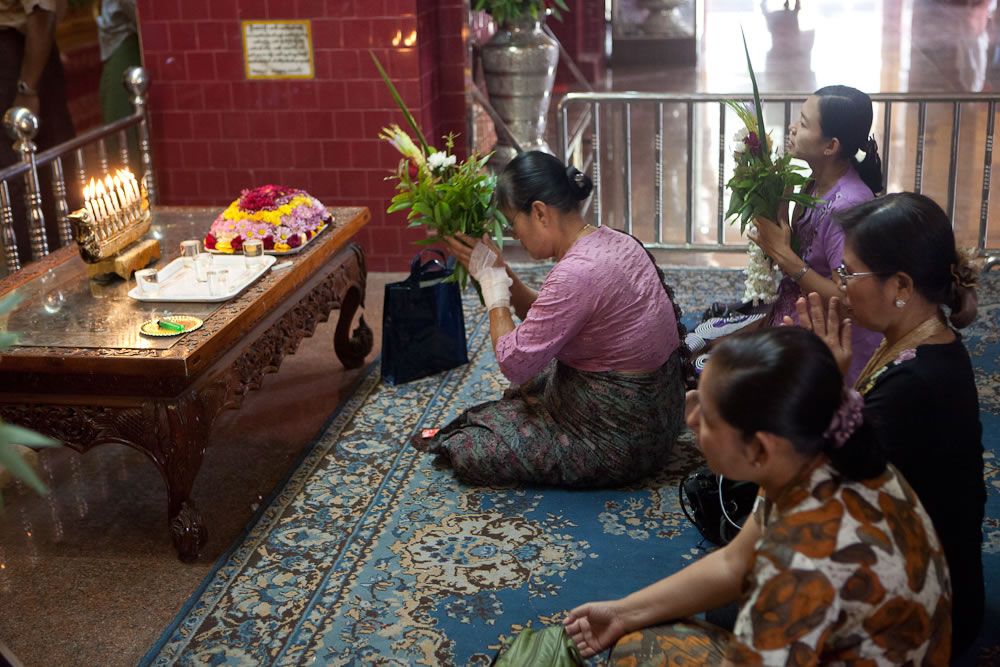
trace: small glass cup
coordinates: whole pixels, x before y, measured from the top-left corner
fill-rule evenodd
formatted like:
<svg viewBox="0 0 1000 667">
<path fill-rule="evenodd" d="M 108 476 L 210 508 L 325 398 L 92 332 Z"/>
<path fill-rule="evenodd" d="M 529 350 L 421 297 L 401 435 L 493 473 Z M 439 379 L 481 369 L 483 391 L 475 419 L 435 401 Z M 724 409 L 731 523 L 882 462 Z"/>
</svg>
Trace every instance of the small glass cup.
<svg viewBox="0 0 1000 667">
<path fill-rule="evenodd" d="M 201 242 L 198 240 L 185 240 L 180 243 L 181 255 L 183 259 L 183 266 L 188 269 L 193 268 L 194 259 L 201 251 Z"/>
<path fill-rule="evenodd" d="M 146 295 L 156 295 L 159 291 L 158 273 L 157 269 L 147 268 L 136 271 L 134 275 L 140 293 Z"/>
<path fill-rule="evenodd" d="M 209 268 L 206 272 L 209 294 L 213 296 L 218 296 L 226 293 L 228 288 L 229 270 L 224 268 Z"/>
<path fill-rule="evenodd" d="M 248 271 L 253 272 L 259 270 L 264 261 L 263 245 L 261 240 L 244 240 L 243 247 L 243 251 L 246 267 Z"/>
<path fill-rule="evenodd" d="M 194 270 L 197 283 L 198 282 L 206 282 L 208 279 L 207 272 L 212 266 L 213 262 L 213 258 L 212 254 L 205 252 L 200 252 L 194 258 Z"/>
</svg>

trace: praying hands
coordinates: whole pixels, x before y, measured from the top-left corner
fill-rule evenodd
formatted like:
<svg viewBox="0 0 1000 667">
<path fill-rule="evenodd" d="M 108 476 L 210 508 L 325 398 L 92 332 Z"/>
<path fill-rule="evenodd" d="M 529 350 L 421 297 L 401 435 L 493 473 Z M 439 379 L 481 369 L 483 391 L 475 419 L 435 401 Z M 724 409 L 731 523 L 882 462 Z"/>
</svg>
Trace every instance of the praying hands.
<svg viewBox="0 0 1000 667">
<path fill-rule="evenodd" d="M 828 308 L 824 309 L 821 296 L 815 292 L 810 292 L 807 297 L 801 297 L 795 302 L 799 321 L 798 325 L 813 332 L 824 341 L 831 351 L 843 375 L 850 366 L 852 358 L 851 330 L 852 322 L 850 318 L 840 318 L 840 298 L 835 296 L 830 298 Z M 783 322 L 784 326 L 795 326 L 795 322 L 791 317 L 785 316 Z"/>
</svg>

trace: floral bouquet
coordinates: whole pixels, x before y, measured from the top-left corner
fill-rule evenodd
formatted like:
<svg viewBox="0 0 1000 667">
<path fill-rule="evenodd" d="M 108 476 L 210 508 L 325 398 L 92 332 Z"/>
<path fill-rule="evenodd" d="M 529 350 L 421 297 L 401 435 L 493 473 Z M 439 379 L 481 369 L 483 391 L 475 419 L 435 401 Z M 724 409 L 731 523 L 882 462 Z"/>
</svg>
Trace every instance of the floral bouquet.
<svg viewBox="0 0 1000 667">
<path fill-rule="evenodd" d="M 486 234 L 492 234 L 499 248 L 503 247 L 503 227 L 507 220 L 492 202 L 497 178 L 484 168 L 490 156 L 480 157 L 473 153 L 461 164 L 453 153 L 454 135 L 444 136 L 445 150 L 438 150 L 428 145 L 421 131 L 373 52 L 376 66 L 416 137 L 417 143 L 396 124 L 383 129 L 379 137 L 390 142 L 403 156 L 396 170 L 387 179 L 397 180 L 396 193 L 387 209 L 388 213 L 408 209 L 408 227 L 426 226 L 432 233 L 432 237 L 413 242 L 419 245 L 434 244 L 442 237 L 460 232 L 477 239 Z M 469 276 L 464 266 L 458 264 L 449 280 L 457 281 L 464 290 Z"/>
<path fill-rule="evenodd" d="M 807 183 L 807 177 L 801 173 L 803 167 L 791 164 L 791 156 L 774 151 L 773 142 L 765 129 L 762 106 L 755 76 L 744 35 L 744 45 L 753 91 L 753 106 L 749 107 L 737 101 L 728 101 L 727 105 L 734 110 L 744 125 L 734 136 L 734 158 L 736 162 L 734 173 L 727 186 L 732 192 L 726 218 L 740 221 L 740 229 L 742 234 L 751 220 L 762 217 L 777 223 L 779 206 L 791 201 L 810 208 L 814 207 L 820 200 L 793 190 Z M 776 299 L 779 271 L 772 260 L 752 241 L 748 241 L 749 262 L 746 274 L 744 301 L 771 303 Z"/>
</svg>

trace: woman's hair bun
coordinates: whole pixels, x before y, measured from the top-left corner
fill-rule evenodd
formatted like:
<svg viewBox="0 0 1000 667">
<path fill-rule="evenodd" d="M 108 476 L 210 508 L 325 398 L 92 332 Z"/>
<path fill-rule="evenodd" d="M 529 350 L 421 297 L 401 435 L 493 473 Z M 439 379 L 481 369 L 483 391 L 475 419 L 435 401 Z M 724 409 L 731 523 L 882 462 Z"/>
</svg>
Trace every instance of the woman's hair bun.
<svg viewBox="0 0 1000 667">
<path fill-rule="evenodd" d="M 593 189 L 593 183 L 590 177 L 573 166 L 569 166 L 566 170 L 566 175 L 576 199 L 581 200 L 585 200 L 591 193 Z"/>
</svg>

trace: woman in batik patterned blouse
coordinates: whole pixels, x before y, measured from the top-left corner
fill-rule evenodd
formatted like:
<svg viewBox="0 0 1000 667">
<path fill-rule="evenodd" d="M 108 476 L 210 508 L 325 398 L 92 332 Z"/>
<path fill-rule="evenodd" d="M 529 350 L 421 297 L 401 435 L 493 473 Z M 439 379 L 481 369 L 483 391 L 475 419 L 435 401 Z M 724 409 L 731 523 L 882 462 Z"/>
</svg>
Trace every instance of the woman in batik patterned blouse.
<svg viewBox="0 0 1000 667">
<path fill-rule="evenodd" d="M 612 228 L 587 225 L 579 208 L 593 188 L 590 178 L 545 152 L 526 152 L 513 159 L 499 176 L 496 194 L 499 207 L 511 225 L 513 234 L 534 259 L 557 258 L 538 292 L 523 284 L 503 261 L 501 251 L 485 237 L 481 241 L 462 235 L 447 240 L 453 252 L 479 282 L 490 320 L 490 333 L 500 370 L 513 383 L 501 399 L 470 408 L 429 440 L 415 439 L 413 445 L 446 459 L 463 480 L 486 484 L 519 481 L 581 487 L 620 485 L 662 470 L 683 423 L 684 395 L 680 314 L 657 266 L 637 240 Z M 523 321 L 515 326 L 511 310 Z"/>
<path fill-rule="evenodd" d="M 912 490 L 872 441 L 870 427 L 861 420 L 861 396 L 845 387 L 835 357 L 818 336 L 795 326 L 755 331 L 721 341 L 702 374 L 699 392 L 690 392 L 687 420 L 712 470 L 731 479 L 756 481 L 764 491 L 756 509 L 734 541 L 668 578 L 619 600 L 589 603 L 573 609 L 563 623 L 586 658 L 613 645 L 612 664 L 727 664 L 808 664 L 839 663 L 948 665 L 950 646 L 950 584 L 945 558 L 929 518 Z M 741 605 L 733 633 L 687 617 L 740 599 Z"/>
</svg>

